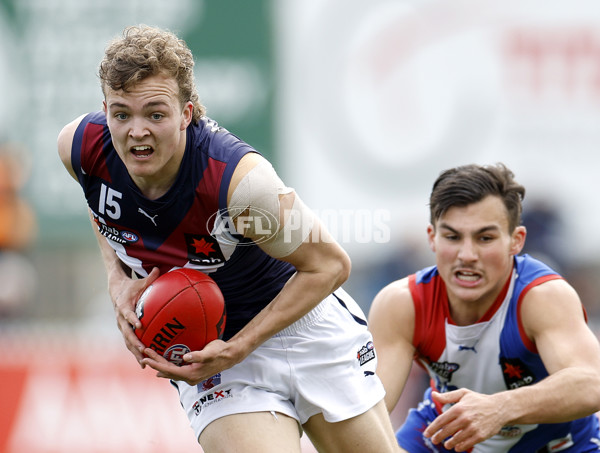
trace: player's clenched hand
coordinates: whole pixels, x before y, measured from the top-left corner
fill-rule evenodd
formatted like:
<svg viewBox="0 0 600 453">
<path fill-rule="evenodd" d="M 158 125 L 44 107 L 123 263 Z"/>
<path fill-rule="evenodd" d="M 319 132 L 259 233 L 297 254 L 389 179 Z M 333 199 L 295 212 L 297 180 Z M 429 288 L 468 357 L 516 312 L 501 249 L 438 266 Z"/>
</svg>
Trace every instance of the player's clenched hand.
<svg viewBox="0 0 600 453">
<path fill-rule="evenodd" d="M 135 312 L 135 305 L 142 292 L 159 276 L 159 272 L 158 268 L 154 268 L 146 278 L 136 280 L 129 278 L 122 278 L 117 280 L 109 281 L 109 292 L 112 300 L 118 326 L 125 341 L 127 347 L 133 354 L 142 367 L 146 366 L 142 363 L 144 346 L 134 333 L 134 328 L 141 328 L 141 324 Z"/>
<path fill-rule="evenodd" d="M 178 366 L 168 361 L 152 349 L 147 348 L 143 351 L 147 357 L 142 360 L 142 364 L 150 367 L 158 371 L 157 377 L 181 381 L 185 381 L 189 385 L 195 385 L 213 376 L 226 369 L 230 368 L 241 361 L 242 359 L 233 353 L 231 343 L 225 342 L 221 340 L 214 340 L 206 345 L 201 351 L 195 351 L 185 354 L 183 357 L 186 364 L 182 366 Z"/>
<path fill-rule="evenodd" d="M 428 426 L 424 432 L 425 437 L 430 437 L 434 444 L 443 443 L 446 449 L 460 452 L 467 451 L 476 444 L 498 433 L 504 424 L 501 417 L 501 412 L 495 395 L 486 395 L 474 392 L 467 389 L 461 389 L 444 393 L 432 392 L 432 398 L 443 406 L 451 405 Z"/>
</svg>

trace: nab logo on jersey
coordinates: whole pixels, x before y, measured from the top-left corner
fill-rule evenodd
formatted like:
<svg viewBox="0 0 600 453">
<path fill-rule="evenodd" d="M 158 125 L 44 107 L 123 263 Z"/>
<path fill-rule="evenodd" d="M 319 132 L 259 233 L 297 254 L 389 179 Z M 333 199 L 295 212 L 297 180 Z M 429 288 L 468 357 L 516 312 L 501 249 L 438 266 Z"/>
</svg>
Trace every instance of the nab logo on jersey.
<svg viewBox="0 0 600 453">
<path fill-rule="evenodd" d="M 224 257 L 215 238 L 209 235 L 201 235 L 185 234 L 188 254 L 187 257 L 190 263 L 204 265 L 213 265 L 225 262 Z"/>
<path fill-rule="evenodd" d="M 533 384 L 535 381 L 535 376 L 519 358 L 510 358 L 500 357 L 500 362 L 502 369 L 505 383 L 508 389 L 515 389 L 524 386 Z"/>
<path fill-rule="evenodd" d="M 449 382 L 451 381 L 453 373 L 457 371 L 461 367 L 456 363 L 448 362 L 432 362 L 430 365 L 433 371 L 439 376 L 443 379 Z"/>
</svg>

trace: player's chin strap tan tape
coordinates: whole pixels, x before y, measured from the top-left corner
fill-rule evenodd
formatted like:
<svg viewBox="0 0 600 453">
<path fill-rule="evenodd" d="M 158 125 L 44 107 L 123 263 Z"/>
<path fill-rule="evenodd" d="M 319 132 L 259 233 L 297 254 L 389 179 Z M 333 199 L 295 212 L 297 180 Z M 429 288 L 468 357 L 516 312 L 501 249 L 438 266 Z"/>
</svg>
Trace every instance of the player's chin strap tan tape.
<svg viewBox="0 0 600 453">
<path fill-rule="evenodd" d="M 240 222 L 235 222 L 238 232 L 255 241 L 265 252 L 276 258 L 281 258 L 289 255 L 298 248 L 309 235 L 314 225 L 314 215 L 291 188 L 285 186 L 269 162 L 263 161 L 250 170 L 239 183 L 233 193 L 228 207 L 230 216 L 234 219 L 246 212 L 250 221 L 244 222 L 244 232 L 240 231 Z M 280 196 L 291 194 L 294 198 L 291 208 L 281 212 Z M 279 223 L 283 217 L 283 226 Z"/>
</svg>

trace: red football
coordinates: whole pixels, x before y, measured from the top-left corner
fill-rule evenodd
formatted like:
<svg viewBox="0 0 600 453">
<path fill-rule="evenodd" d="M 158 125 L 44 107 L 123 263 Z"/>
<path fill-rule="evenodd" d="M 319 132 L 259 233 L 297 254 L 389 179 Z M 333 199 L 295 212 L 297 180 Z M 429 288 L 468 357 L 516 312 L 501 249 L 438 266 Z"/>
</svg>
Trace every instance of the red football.
<svg viewBox="0 0 600 453">
<path fill-rule="evenodd" d="M 214 280 L 202 272 L 186 268 L 179 268 L 168 272 L 157 278 L 141 295 L 136 306 L 136 313 L 142 324 L 141 328 L 135 330 L 136 335 L 145 346 L 153 349 L 170 361 L 178 365 L 183 365 L 182 357 L 186 352 L 202 350 L 208 342 L 221 338 L 225 327 L 226 313 L 223 295 Z"/>
</svg>

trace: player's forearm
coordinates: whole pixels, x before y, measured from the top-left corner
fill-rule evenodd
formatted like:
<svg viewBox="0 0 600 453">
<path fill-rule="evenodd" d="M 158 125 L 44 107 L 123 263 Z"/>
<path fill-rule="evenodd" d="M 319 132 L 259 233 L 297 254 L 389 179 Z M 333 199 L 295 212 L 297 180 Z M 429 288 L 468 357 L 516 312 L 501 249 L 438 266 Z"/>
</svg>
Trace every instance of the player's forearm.
<svg viewBox="0 0 600 453">
<path fill-rule="evenodd" d="M 385 349 L 375 341 L 375 346 L 378 364 L 377 369 L 377 374 L 381 380 L 386 391 L 384 399 L 388 412 L 392 412 L 398 403 L 403 392 L 409 377 L 412 364 L 412 355 L 405 359 L 402 358 L 402 354 L 398 352 L 398 349 Z"/>
<path fill-rule="evenodd" d="M 99 238 L 99 244 L 100 246 L 102 259 L 107 273 L 107 277 L 109 288 L 115 283 L 127 279 L 131 278 L 126 272 L 124 265 L 118 258 L 115 252 L 106 241 L 104 238 Z"/>
<path fill-rule="evenodd" d="M 323 257 L 316 268 L 310 270 L 302 269 L 298 270 L 284 286 L 278 295 L 239 332 L 229 341 L 240 346 L 241 353 L 244 357 L 272 336 L 293 323 L 308 313 L 333 291 L 338 288 L 347 277 L 349 270 L 349 259 L 334 259 Z"/>
<path fill-rule="evenodd" d="M 309 312 L 334 290 L 330 282 L 324 277 L 318 275 L 296 272 L 273 301 L 254 318 L 248 326 L 253 328 L 239 332 L 246 337 L 245 342 L 257 347 L 272 336 L 293 323 Z"/>
<path fill-rule="evenodd" d="M 555 373 L 536 384 L 498 394 L 504 396 L 502 404 L 504 412 L 507 414 L 508 424 L 560 423 L 590 415 L 600 410 L 600 379 L 597 374 L 591 370 L 579 368 L 566 368 Z"/>
<path fill-rule="evenodd" d="M 108 283 L 110 288 L 113 282 L 121 280 L 125 278 L 129 278 L 125 271 L 124 265 L 119 259 L 114 250 L 108 243 L 105 237 L 101 235 L 94 221 L 91 218 L 92 228 L 98 243 L 101 254 L 101 256 L 107 275 Z"/>
</svg>

